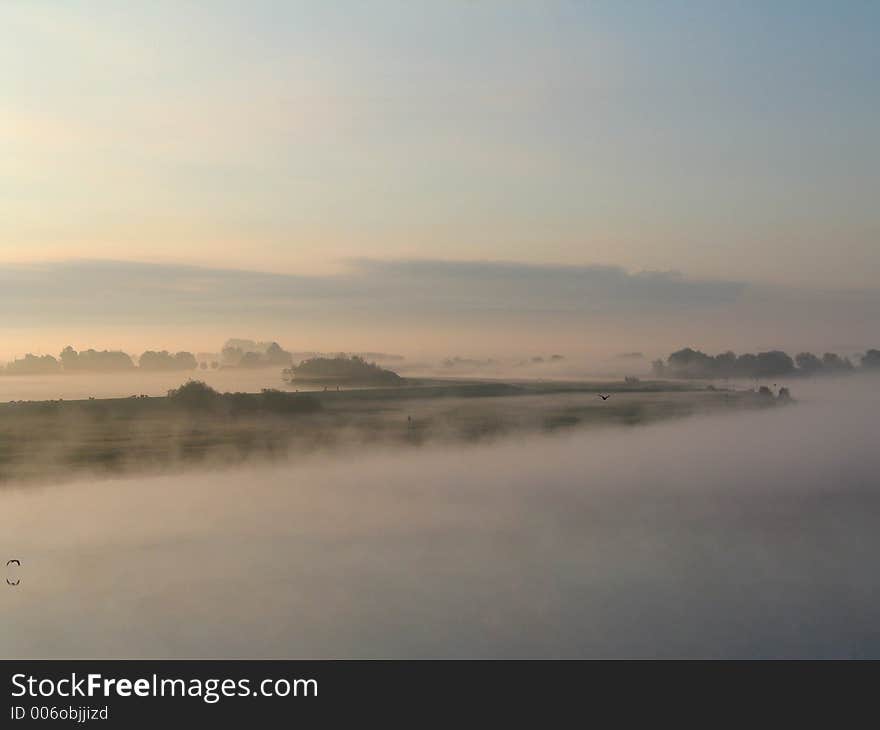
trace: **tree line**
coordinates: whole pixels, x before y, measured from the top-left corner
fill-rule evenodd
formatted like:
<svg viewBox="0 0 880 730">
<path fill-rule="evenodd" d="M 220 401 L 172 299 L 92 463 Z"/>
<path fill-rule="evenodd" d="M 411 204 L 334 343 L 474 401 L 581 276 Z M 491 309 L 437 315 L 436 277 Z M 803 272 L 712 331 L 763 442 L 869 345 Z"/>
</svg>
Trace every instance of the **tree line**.
<svg viewBox="0 0 880 730">
<path fill-rule="evenodd" d="M 224 367 L 249 368 L 276 367 L 290 367 L 294 361 L 291 353 L 285 350 L 276 342 L 257 342 L 245 339 L 230 339 L 225 344 L 221 352 L 221 360 Z"/>
<path fill-rule="evenodd" d="M 809 352 L 800 352 L 793 358 L 786 353 L 778 350 L 737 355 L 730 350 L 713 356 L 688 347 L 672 353 L 665 362 L 661 358 L 651 363 L 654 376 L 668 378 L 697 378 L 701 379 L 724 378 L 765 378 L 791 376 L 833 375 L 852 373 L 858 370 L 880 372 L 880 350 L 870 349 L 860 357 L 858 367 L 847 357 L 842 357 L 835 353 L 824 353 L 821 357 Z"/>
<path fill-rule="evenodd" d="M 91 349 L 78 351 L 67 345 L 57 358 L 51 355 L 35 355 L 28 353 L 22 358 L 16 359 L 0 369 L 0 374 L 13 375 L 40 374 L 125 372 L 137 369 L 155 371 L 187 371 L 196 369 L 199 365 L 195 356 L 191 352 L 146 351 L 139 357 L 137 365 L 129 354 L 118 350 L 97 350 Z"/>
<path fill-rule="evenodd" d="M 312 381 L 323 381 L 327 383 L 366 383 L 390 385 L 401 385 L 404 381 L 398 374 L 356 355 L 349 356 L 341 353 L 335 357 L 317 357 L 304 360 L 297 366 L 292 366 L 282 371 L 282 378 L 290 384 Z"/>
<path fill-rule="evenodd" d="M 58 356 L 28 354 L 0 367 L 0 375 L 50 374 L 84 372 L 123 372 L 137 369 L 151 371 L 190 371 L 198 369 L 238 368 L 289 367 L 293 364 L 293 356 L 276 342 L 258 342 L 242 339 L 231 339 L 226 342 L 220 354 L 211 356 L 206 361 L 204 352 L 197 358 L 193 353 L 186 351 L 173 352 L 147 350 L 136 359 L 121 350 L 99 350 L 91 349 L 79 351 L 68 345 Z"/>
</svg>

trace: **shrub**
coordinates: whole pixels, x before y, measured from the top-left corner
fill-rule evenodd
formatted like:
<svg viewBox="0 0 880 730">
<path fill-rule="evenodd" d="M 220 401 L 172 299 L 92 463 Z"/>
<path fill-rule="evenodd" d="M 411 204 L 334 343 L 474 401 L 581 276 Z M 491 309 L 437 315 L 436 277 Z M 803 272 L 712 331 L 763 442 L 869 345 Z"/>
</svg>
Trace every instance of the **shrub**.
<svg viewBox="0 0 880 730">
<path fill-rule="evenodd" d="M 191 410 L 207 410 L 213 408 L 220 402 L 221 394 L 200 380 L 189 380 L 188 382 L 176 389 L 168 390 L 168 399 L 175 404 Z"/>
</svg>

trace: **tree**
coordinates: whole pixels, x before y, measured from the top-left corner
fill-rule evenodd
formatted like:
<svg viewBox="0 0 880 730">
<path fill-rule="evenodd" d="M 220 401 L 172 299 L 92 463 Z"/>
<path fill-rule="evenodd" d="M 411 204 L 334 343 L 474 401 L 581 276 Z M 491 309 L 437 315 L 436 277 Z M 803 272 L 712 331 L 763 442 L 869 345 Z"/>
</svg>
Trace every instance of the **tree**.
<svg viewBox="0 0 880 730">
<path fill-rule="evenodd" d="M 238 367 L 245 368 L 256 368 L 261 367 L 264 363 L 259 353 L 253 352 L 246 352 L 241 358 L 238 363 Z"/>
<path fill-rule="evenodd" d="M 62 351 L 59 356 L 64 370 L 71 371 L 77 369 L 78 361 L 78 354 L 74 348 L 68 345 Z"/>
<path fill-rule="evenodd" d="M 823 366 L 821 361 L 817 356 L 812 353 L 806 352 L 801 352 L 796 356 L 795 361 L 799 370 L 801 370 L 804 374 L 809 375 L 817 373 L 821 371 Z"/>
<path fill-rule="evenodd" d="M 734 352 L 729 351 L 714 356 L 714 367 L 717 377 L 731 377 L 735 375 L 736 371 L 736 362 L 737 358 Z"/>
<path fill-rule="evenodd" d="M 186 370 L 193 370 L 197 368 L 198 364 L 196 358 L 191 352 L 182 351 L 175 353 L 174 360 L 177 366 L 177 369 Z"/>
<path fill-rule="evenodd" d="M 711 377 L 714 371 L 712 358 L 700 351 L 689 348 L 684 348 L 671 354 L 668 358 L 668 367 L 674 377 L 691 377 L 698 378 Z"/>
<path fill-rule="evenodd" d="M 869 349 L 861 358 L 861 363 L 862 367 L 868 370 L 876 370 L 880 371 L 880 350 L 874 349 Z"/>
<path fill-rule="evenodd" d="M 758 359 L 756 355 L 751 353 L 746 353 L 737 357 L 735 368 L 735 374 L 737 377 L 754 378 L 758 368 Z"/>
<path fill-rule="evenodd" d="M 198 366 L 196 359 L 190 352 L 178 352 L 172 356 L 168 351 L 147 351 L 142 354 L 139 359 L 139 367 L 144 370 L 161 371 L 170 371 L 193 370 Z"/>
<path fill-rule="evenodd" d="M 790 357 L 784 352 L 780 351 L 758 352 L 757 359 L 757 370 L 754 374 L 755 377 L 776 377 L 791 374 L 794 370 L 794 363 Z"/>
<path fill-rule="evenodd" d="M 60 355 L 63 369 L 68 372 L 76 371 L 91 372 L 108 372 L 134 369 L 134 364 L 129 355 L 120 351 L 97 351 L 93 349 L 78 352 L 70 346 L 66 346 Z"/>
<path fill-rule="evenodd" d="M 221 350 L 221 359 L 225 365 L 234 366 L 238 366 L 245 353 L 240 347 L 228 345 Z"/>
<path fill-rule="evenodd" d="M 28 353 L 21 359 L 17 359 L 7 365 L 4 372 L 9 375 L 46 374 L 58 374 L 61 370 L 61 364 L 51 355 L 38 356 Z"/>
<path fill-rule="evenodd" d="M 850 371 L 854 369 L 852 364 L 848 358 L 842 358 L 835 353 L 825 353 L 822 359 L 823 369 L 830 373 L 838 373 Z"/>
<path fill-rule="evenodd" d="M 343 355 L 333 358 L 327 358 L 319 357 L 306 360 L 299 364 L 283 371 L 283 377 L 286 381 L 291 383 L 299 381 L 322 381 L 328 384 L 355 383 L 365 383 L 391 385 L 398 385 L 404 382 L 402 378 L 392 371 L 384 369 L 374 363 L 369 363 L 357 356 L 347 357 Z"/>
<path fill-rule="evenodd" d="M 170 402 L 190 410 L 211 410 L 219 403 L 221 397 L 220 393 L 201 381 L 191 380 L 178 388 L 167 391 L 167 396 Z"/>
<path fill-rule="evenodd" d="M 268 365 L 287 367 L 292 364 L 292 354 L 282 349 L 276 342 L 270 343 L 265 352 L 265 358 Z"/>
</svg>

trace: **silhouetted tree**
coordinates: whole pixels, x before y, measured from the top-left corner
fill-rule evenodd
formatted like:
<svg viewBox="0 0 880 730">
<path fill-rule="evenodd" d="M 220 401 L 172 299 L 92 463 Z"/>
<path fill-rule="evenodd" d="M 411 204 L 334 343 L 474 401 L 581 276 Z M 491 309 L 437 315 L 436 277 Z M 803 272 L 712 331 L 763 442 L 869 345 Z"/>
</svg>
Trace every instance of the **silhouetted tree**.
<svg viewBox="0 0 880 730">
<path fill-rule="evenodd" d="M 795 361 L 799 370 L 806 374 L 815 374 L 821 372 L 822 368 L 822 362 L 817 356 L 812 353 L 806 352 L 801 352 L 795 357 Z"/>
<path fill-rule="evenodd" d="M 712 377 L 714 374 L 713 359 L 701 351 L 690 348 L 684 348 L 671 354 L 667 360 L 667 366 L 673 377 L 692 377 L 697 378 Z"/>
<path fill-rule="evenodd" d="M 68 345 L 64 348 L 60 354 L 60 359 L 64 370 L 69 371 L 77 370 L 78 354 L 74 348 Z"/>
<path fill-rule="evenodd" d="M 374 363 L 369 363 L 357 356 L 347 357 L 343 355 L 333 358 L 312 358 L 304 361 L 299 364 L 283 371 L 283 378 L 289 382 L 302 381 L 328 381 L 334 384 L 338 382 L 352 382 L 394 385 L 400 384 L 404 382 L 401 377 L 392 371 L 384 369 Z"/>
<path fill-rule="evenodd" d="M 840 373 L 852 371 L 854 368 L 850 360 L 846 357 L 842 358 L 838 355 L 834 353 L 825 353 L 822 358 L 823 370 L 829 373 Z"/>
<path fill-rule="evenodd" d="M 197 367 L 197 362 L 194 356 L 188 352 L 179 352 L 173 355 L 166 351 L 146 351 L 139 357 L 139 367 L 144 370 L 159 371 L 169 371 L 192 370 Z"/>
<path fill-rule="evenodd" d="M 185 351 L 175 352 L 174 359 L 177 364 L 179 369 L 193 370 L 197 368 L 198 364 L 196 358 L 192 353 Z"/>
<path fill-rule="evenodd" d="M 170 402 L 191 410 L 207 410 L 213 408 L 220 402 L 221 394 L 202 381 L 191 380 L 178 388 L 167 391 L 167 396 Z"/>
<path fill-rule="evenodd" d="M 50 355 L 38 356 L 29 353 L 20 359 L 16 359 L 6 365 L 5 374 L 10 375 L 49 374 L 57 374 L 61 372 L 61 365 L 57 359 Z"/>
<path fill-rule="evenodd" d="M 730 351 L 725 352 L 714 356 L 714 366 L 717 377 L 733 377 L 736 373 L 736 366 L 737 358 L 734 352 Z"/>
<path fill-rule="evenodd" d="M 793 360 L 784 352 L 780 351 L 758 352 L 757 359 L 757 370 L 754 374 L 755 377 L 777 377 L 792 374 L 795 368 Z"/>
<path fill-rule="evenodd" d="M 120 351 L 97 351 L 93 349 L 78 352 L 68 345 L 61 353 L 60 357 L 64 371 L 69 372 L 79 371 L 84 372 L 106 372 L 130 370 L 135 367 L 129 355 Z"/>
<path fill-rule="evenodd" d="M 758 369 L 758 359 L 756 355 L 751 353 L 746 353 L 737 357 L 735 365 L 735 377 L 753 378 Z"/>
<path fill-rule="evenodd" d="M 266 347 L 265 356 L 266 361 L 269 365 L 287 367 L 292 364 L 292 354 L 282 349 L 276 342 L 272 342 Z"/>
<path fill-rule="evenodd" d="M 263 366 L 265 363 L 259 353 L 253 352 L 245 352 L 238 363 L 238 367 L 245 368 L 257 368 Z"/>
<path fill-rule="evenodd" d="M 880 370 L 880 350 L 874 349 L 869 349 L 861 358 L 861 363 L 862 367 L 868 370 Z"/>
<path fill-rule="evenodd" d="M 245 353 L 241 348 L 233 346 L 225 346 L 221 352 L 221 358 L 224 365 L 231 366 L 237 366 L 240 362 Z"/>
<path fill-rule="evenodd" d="M 753 378 L 780 377 L 795 373 L 794 361 L 783 351 L 769 351 L 756 354 L 748 353 L 737 356 L 731 351 L 724 352 L 713 357 L 692 348 L 685 348 L 671 354 L 665 364 L 660 360 L 653 362 L 652 367 L 654 374 L 660 377 L 666 376 L 680 378 L 723 378 L 734 377 Z"/>
</svg>

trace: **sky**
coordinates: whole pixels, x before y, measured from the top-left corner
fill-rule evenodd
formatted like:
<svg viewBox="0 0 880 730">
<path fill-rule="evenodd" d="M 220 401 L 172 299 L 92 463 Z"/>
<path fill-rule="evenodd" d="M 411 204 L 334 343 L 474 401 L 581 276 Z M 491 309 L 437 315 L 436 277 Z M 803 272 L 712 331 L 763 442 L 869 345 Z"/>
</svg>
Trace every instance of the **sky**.
<svg viewBox="0 0 880 730">
<path fill-rule="evenodd" d="M 597 306 L 608 314 L 596 335 L 606 337 L 640 305 L 642 312 L 670 314 L 666 336 L 709 306 L 724 307 L 733 340 L 756 344 L 764 333 L 731 302 L 781 302 L 774 323 L 798 341 L 824 343 L 835 336 L 865 344 L 877 317 L 880 163 L 879 4 L 854 0 L 843 2 L 515 2 L 488 0 L 332 2 L 134 2 L 6 0 L 0 11 L 0 277 L 25 290 L 0 323 L 0 357 L 27 347 L 61 345 L 103 287 L 149 301 L 142 275 L 205 269 L 203 279 L 223 278 L 223 300 L 236 301 L 234 282 L 275 276 L 284 313 L 320 347 L 321 322 L 401 307 L 364 291 L 388 291 L 388 276 L 415 289 L 427 270 L 443 272 L 444 299 L 454 301 L 464 271 L 481 295 L 480 312 L 586 311 L 580 322 L 598 324 Z M 110 339 L 130 325 L 170 332 L 169 326 L 221 325 L 228 314 L 208 312 L 211 297 L 197 298 L 198 317 L 161 316 L 127 302 L 87 320 Z M 569 287 L 570 298 L 539 307 L 537 299 L 554 281 L 585 276 L 594 284 Z M 249 309 L 235 309 L 243 330 L 265 322 L 265 308 Z M 616 271 L 625 285 L 620 291 L 595 272 Z M 97 284 L 87 291 L 69 271 L 86 271 Z M 454 329 L 461 307 L 443 308 L 445 326 Z M 53 287 L 54 304 L 33 297 Z M 395 319 L 376 315 L 377 332 Z M 339 326 L 328 341 L 350 332 Z"/>
</svg>

